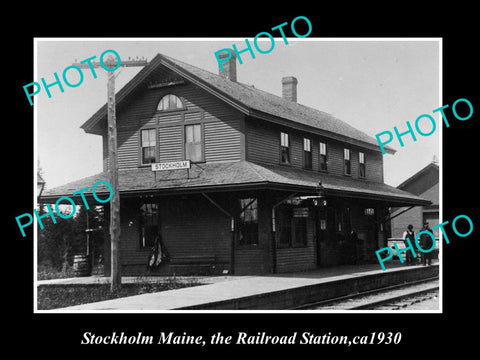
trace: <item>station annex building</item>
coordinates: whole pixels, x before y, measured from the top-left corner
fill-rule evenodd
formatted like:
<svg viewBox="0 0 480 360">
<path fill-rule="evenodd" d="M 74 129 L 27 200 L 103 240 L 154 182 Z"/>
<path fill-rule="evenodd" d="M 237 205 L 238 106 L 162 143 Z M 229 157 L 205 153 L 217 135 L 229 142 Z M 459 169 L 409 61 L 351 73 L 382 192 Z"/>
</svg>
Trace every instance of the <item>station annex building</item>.
<svg viewBox="0 0 480 360">
<path fill-rule="evenodd" d="M 391 207 L 429 205 L 429 201 L 418 196 L 384 184 L 382 154 L 375 139 L 326 113 L 297 103 L 297 78 L 287 77 L 282 79 L 282 98 L 237 81 L 235 57 L 223 64 L 225 71 L 215 74 L 166 56 L 159 54 L 116 94 L 118 168 L 120 203 L 120 259 L 123 275 L 158 274 L 263 274 L 311 270 L 317 267 L 376 262 L 375 251 L 387 245 L 386 225 Z M 105 105 L 81 126 L 85 132 L 103 137 L 103 166 L 104 172 L 45 191 L 41 198 L 41 203 L 50 203 L 63 196 L 72 196 L 73 192 L 102 180 L 108 181 L 107 109 Z M 156 236 L 160 236 L 167 259 L 154 270 L 147 270 L 147 259 Z M 175 162 L 190 159 L 190 166 L 186 169 L 154 171 L 151 163 Z M 109 271 L 110 244 L 105 240 L 105 270 Z"/>
</svg>

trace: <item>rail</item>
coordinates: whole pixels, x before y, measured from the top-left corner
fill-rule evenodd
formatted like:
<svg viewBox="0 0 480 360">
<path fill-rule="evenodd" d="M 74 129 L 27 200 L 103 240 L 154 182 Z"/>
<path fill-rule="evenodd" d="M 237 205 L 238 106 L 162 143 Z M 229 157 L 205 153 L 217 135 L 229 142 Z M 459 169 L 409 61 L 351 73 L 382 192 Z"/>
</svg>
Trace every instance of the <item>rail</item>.
<svg viewBox="0 0 480 360">
<path fill-rule="evenodd" d="M 429 282 L 440 279 L 436 276 L 420 280 L 405 282 L 401 284 L 394 285 L 357 293 L 347 295 L 330 299 L 306 304 L 289 309 L 292 310 L 304 310 L 324 306 L 330 306 L 338 303 L 361 298 L 366 296 L 380 294 L 389 291 Z M 349 307 L 348 310 L 354 310 L 367 309 L 371 307 L 381 305 L 381 304 L 397 300 L 403 297 L 407 297 L 413 295 L 438 289 L 438 285 L 434 287 L 430 287 L 419 291 L 415 291 L 383 299 L 379 301 L 368 302 L 361 305 Z"/>
</svg>

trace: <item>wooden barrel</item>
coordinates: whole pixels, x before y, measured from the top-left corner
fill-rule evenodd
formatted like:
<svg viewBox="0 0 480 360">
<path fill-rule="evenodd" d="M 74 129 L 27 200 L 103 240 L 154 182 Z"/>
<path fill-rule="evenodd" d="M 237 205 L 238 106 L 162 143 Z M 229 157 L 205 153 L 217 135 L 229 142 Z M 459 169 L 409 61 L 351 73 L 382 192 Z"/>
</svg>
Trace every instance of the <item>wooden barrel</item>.
<svg viewBox="0 0 480 360">
<path fill-rule="evenodd" d="M 89 261 L 89 257 L 86 255 L 75 255 L 73 261 L 73 267 L 74 273 L 76 277 L 90 276 L 91 274 L 91 269 Z"/>
</svg>

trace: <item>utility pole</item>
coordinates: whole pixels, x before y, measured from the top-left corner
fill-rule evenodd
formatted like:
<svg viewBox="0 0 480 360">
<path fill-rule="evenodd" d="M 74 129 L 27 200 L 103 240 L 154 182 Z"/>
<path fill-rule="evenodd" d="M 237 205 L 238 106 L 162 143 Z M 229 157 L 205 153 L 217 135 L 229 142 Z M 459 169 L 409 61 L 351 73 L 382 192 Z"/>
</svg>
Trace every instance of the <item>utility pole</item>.
<svg viewBox="0 0 480 360">
<path fill-rule="evenodd" d="M 108 162 L 109 181 L 113 191 L 113 195 L 110 201 L 110 230 L 111 252 L 111 292 L 121 289 L 121 268 L 119 244 L 120 238 L 120 197 L 118 187 L 117 145 L 117 134 L 115 108 L 115 70 L 108 71 L 107 94 L 108 141 Z M 116 69 L 119 63 L 110 55 L 105 63 L 98 62 L 80 63 L 74 63 L 73 65 L 83 68 L 96 68 L 105 66 L 110 69 Z M 145 59 L 128 60 L 123 62 L 118 58 L 120 62 L 120 66 L 128 67 L 137 66 L 144 66 L 148 64 Z"/>
</svg>

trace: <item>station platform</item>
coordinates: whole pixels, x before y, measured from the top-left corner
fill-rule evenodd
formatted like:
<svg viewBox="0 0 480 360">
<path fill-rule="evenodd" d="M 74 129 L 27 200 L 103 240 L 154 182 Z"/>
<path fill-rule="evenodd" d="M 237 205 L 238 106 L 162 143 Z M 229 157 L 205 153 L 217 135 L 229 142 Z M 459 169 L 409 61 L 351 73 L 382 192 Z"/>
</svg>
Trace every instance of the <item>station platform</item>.
<svg viewBox="0 0 480 360">
<path fill-rule="evenodd" d="M 344 266 L 318 269 L 306 272 L 256 276 L 225 276 L 205 278 L 201 281 L 204 285 L 114 299 L 105 301 L 67 307 L 49 311 L 74 312 L 97 312 L 114 311 L 119 312 L 187 310 L 280 310 L 291 309 L 302 305 L 356 293 L 417 280 L 428 279 L 439 275 L 439 264 L 434 264 L 430 266 L 404 266 L 403 264 L 391 262 L 386 271 L 382 271 L 378 264 Z M 78 281 L 90 281 L 86 278 Z"/>
</svg>

